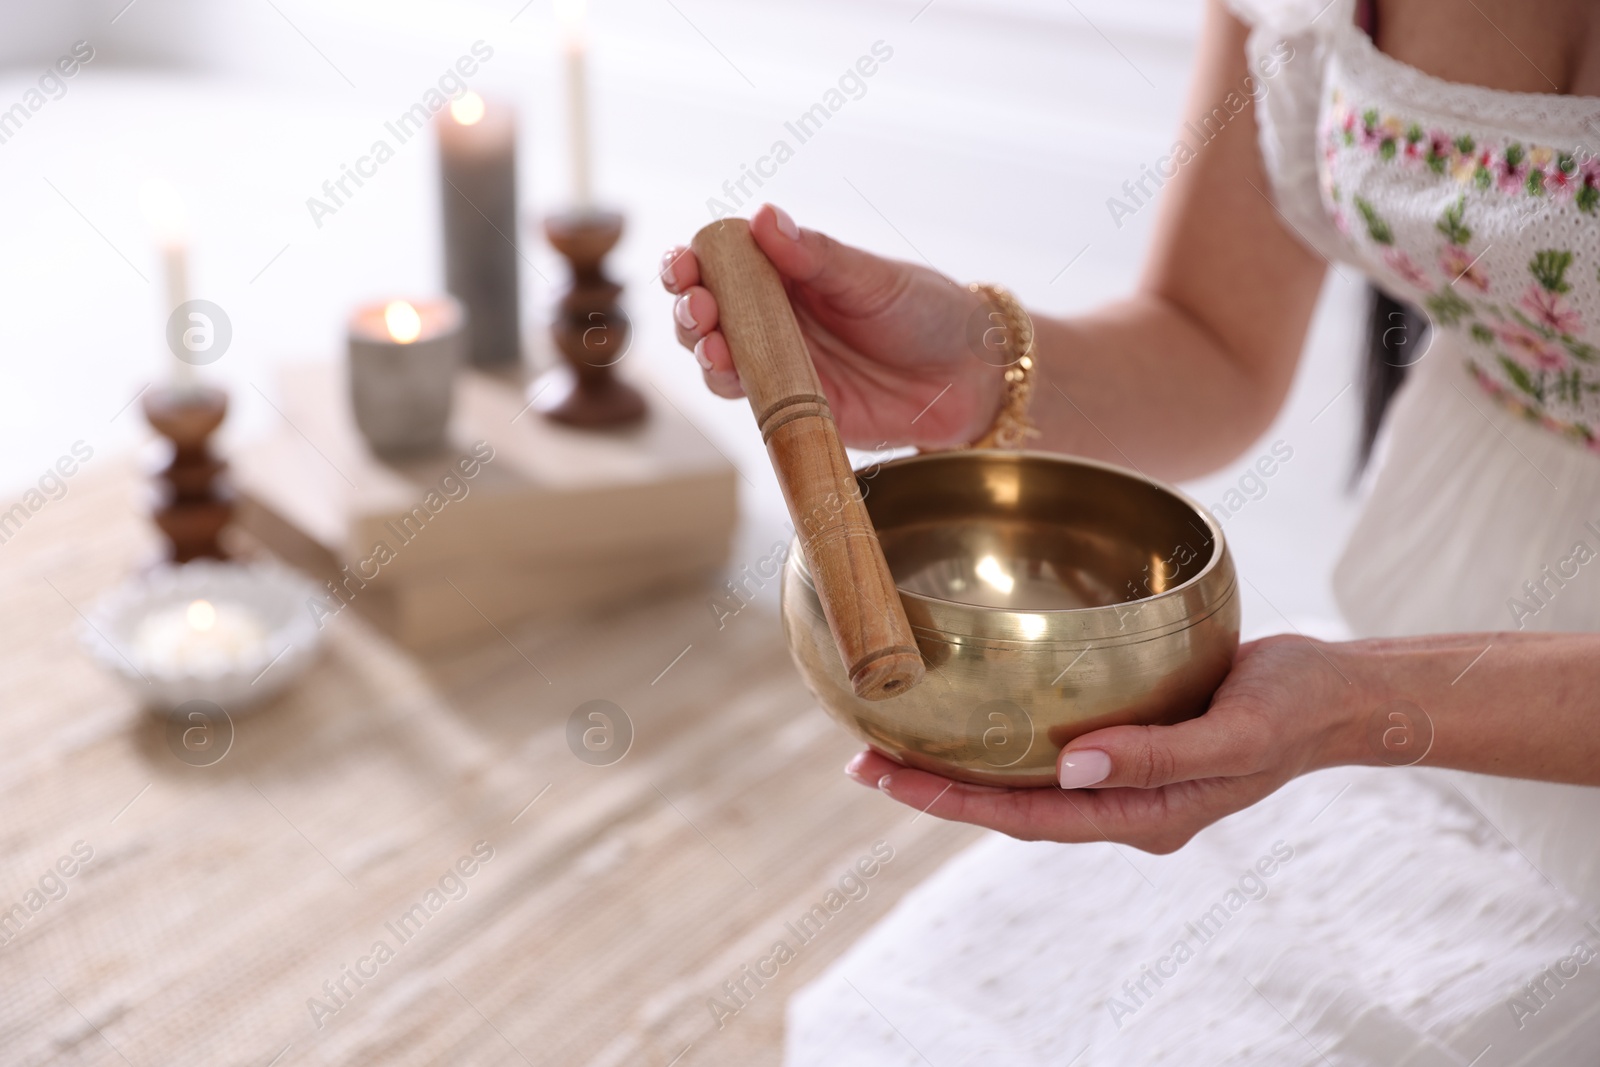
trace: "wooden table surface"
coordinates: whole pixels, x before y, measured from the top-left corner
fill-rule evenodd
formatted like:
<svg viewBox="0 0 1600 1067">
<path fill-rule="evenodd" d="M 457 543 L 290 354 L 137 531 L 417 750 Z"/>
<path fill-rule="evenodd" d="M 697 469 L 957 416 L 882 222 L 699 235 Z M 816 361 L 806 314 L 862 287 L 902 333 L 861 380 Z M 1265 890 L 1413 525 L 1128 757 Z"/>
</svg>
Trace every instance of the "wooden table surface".
<svg viewBox="0 0 1600 1067">
<path fill-rule="evenodd" d="M 348 612 L 331 622 L 325 657 L 286 696 L 238 721 L 232 749 L 215 765 L 195 768 L 175 757 L 160 723 L 78 649 L 78 613 L 153 554 L 155 543 L 141 512 L 144 487 L 129 465 L 113 460 L 72 480 L 67 497 L 46 504 L 0 552 L 0 674 L 5 683 L 0 732 L 0 1058 L 6 1064 L 254 1065 L 337 1064 L 762 1064 L 780 1061 L 785 1000 L 976 831 L 910 813 L 839 774 L 856 746 L 819 711 L 792 668 L 771 606 L 747 608 L 718 631 L 705 588 L 651 601 L 618 614 L 508 630 L 503 639 L 424 660 L 402 652 Z M 879 840 L 894 857 L 760 988 L 719 1028 L 707 1003 L 782 940 L 799 945 L 786 925 L 808 913 Z M 577 759 L 565 741 L 568 715 L 592 697 L 616 702 L 634 723 L 635 743 L 620 762 L 597 768 Z M 475 848 L 489 860 L 467 862 L 471 877 L 446 877 Z"/>
</svg>

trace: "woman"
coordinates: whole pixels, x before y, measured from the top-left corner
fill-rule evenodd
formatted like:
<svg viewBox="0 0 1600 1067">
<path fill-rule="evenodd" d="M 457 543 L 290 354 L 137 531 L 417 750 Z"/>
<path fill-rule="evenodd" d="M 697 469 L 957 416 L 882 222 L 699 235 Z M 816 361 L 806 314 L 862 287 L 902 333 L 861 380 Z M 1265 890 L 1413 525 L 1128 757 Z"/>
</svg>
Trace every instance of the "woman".
<svg viewBox="0 0 1600 1067">
<path fill-rule="evenodd" d="M 1273 84 L 1172 176 L 1145 274 L 1133 297 L 1083 317 L 1035 320 L 1034 446 L 1104 459 L 1174 480 L 1210 472 L 1254 442 L 1283 402 L 1328 263 L 1349 264 L 1429 313 L 1434 340 L 1397 400 L 1383 464 L 1334 581 L 1342 611 L 1361 640 L 1326 644 L 1291 634 L 1246 644 L 1206 715 L 1175 727 L 1112 727 L 1073 740 L 1060 755 L 1060 790 L 1004 790 L 959 784 L 864 751 L 846 773 L 909 807 L 1031 840 L 1101 843 L 1086 849 L 1041 848 L 998 839 L 978 845 L 917 892 L 792 1008 L 790 1054 L 805 1063 L 1112 1063 L 1600 1064 L 1600 634 L 1600 311 L 1600 9 L 1590 0 L 1382 0 L 1370 11 L 1350 0 L 1211 0 L 1187 117 L 1197 122 L 1252 79 Z M 847 445 L 949 447 L 981 438 L 1004 405 L 1001 372 L 966 349 L 965 324 L 986 299 L 927 270 L 845 247 L 766 207 L 751 220 L 758 241 L 785 278 Z M 672 250 L 664 272 L 680 331 L 716 394 L 742 394 L 692 252 Z M 1161 855 L 1130 858 L 1107 841 Z"/>
</svg>

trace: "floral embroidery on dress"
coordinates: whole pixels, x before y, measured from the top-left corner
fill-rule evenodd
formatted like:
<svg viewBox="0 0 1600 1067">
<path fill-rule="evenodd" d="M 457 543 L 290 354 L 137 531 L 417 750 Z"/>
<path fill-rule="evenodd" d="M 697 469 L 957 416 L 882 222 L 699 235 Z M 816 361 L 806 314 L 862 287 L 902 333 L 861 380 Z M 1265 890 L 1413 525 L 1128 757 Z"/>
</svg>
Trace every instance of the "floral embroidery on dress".
<svg viewBox="0 0 1600 1067">
<path fill-rule="evenodd" d="M 1574 285 L 1600 287 L 1596 264 L 1579 260 L 1584 241 L 1574 232 L 1570 246 L 1536 248 L 1525 264 L 1507 260 L 1513 246 L 1505 233 L 1506 208 L 1494 206 L 1504 195 L 1518 198 L 1517 234 L 1525 231 L 1535 213 L 1567 202 L 1600 226 L 1600 159 L 1530 143 L 1431 130 L 1375 108 L 1357 109 L 1346 104 L 1337 88 L 1322 121 L 1322 185 L 1335 225 L 1359 250 L 1364 243 L 1376 266 L 1429 312 L 1434 325 L 1470 339 L 1467 368 L 1482 388 L 1501 403 L 1543 426 L 1600 452 L 1600 418 L 1593 415 L 1600 390 L 1600 349 L 1584 338 L 1589 324 L 1574 298 Z M 1372 202 L 1387 187 L 1372 184 L 1392 165 L 1415 170 L 1405 187 L 1412 196 L 1431 197 L 1434 181 L 1443 203 L 1429 230 L 1422 231 L 1424 215 L 1413 211 L 1390 218 Z M 1499 240 L 1476 238 L 1478 224 L 1486 225 Z"/>
<path fill-rule="evenodd" d="M 1484 190 L 1493 188 L 1505 193 L 1560 199 L 1570 198 L 1583 213 L 1594 214 L 1600 210 L 1600 158 L 1592 155 L 1580 160 L 1576 153 L 1514 140 L 1489 141 L 1436 129 L 1427 132 L 1418 124 L 1369 108 L 1358 112 L 1335 94 L 1327 135 L 1346 147 L 1359 147 L 1385 160 L 1424 164 L 1435 173 Z"/>
<path fill-rule="evenodd" d="M 1600 393 L 1600 373 L 1585 375 L 1582 367 L 1600 368 L 1600 350 L 1581 339 L 1582 317 L 1567 299 L 1572 287 L 1567 277 L 1575 255 L 1568 249 L 1540 249 L 1526 266 L 1531 280 L 1513 305 L 1464 298 L 1459 289 L 1464 285 L 1479 295 L 1489 292 L 1489 281 L 1468 249 L 1473 233 L 1465 223 L 1465 197 L 1460 198 L 1444 211 L 1435 226 L 1447 241 L 1438 258 L 1444 282 L 1437 287 L 1403 250 L 1393 247 L 1393 230 L 1368 201 L 1356 196 L 1354 202 L 1374 243 L 1384 246 L 1381 259 L 1402 279 L 1427 294 L 1422 302 L 1440 326 L 1462 329 L 1487 352 L 1515 390 L 1508 390 L 1473 360 L 1468 360 L 1470 373 L 1494 396 L 1549 429 L 1564 433 L 1600 451 L 1600 434 L 1587 424 L 1562 422 L 1549 417 L 1543 408 L 1554 399 L 1577 405 L 1589 394 Z"/>
</svg>

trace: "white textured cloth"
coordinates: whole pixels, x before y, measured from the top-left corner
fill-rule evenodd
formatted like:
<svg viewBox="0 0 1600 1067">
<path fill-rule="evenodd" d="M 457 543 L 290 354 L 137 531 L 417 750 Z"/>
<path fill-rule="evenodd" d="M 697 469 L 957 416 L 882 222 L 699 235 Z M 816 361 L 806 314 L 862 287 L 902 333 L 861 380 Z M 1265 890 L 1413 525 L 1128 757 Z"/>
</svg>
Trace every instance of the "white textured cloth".
<svg viewBox="0 0 1600 1067">
<path fill-rule="evenodd" d="M 1290 1067 L 1294 1065 L 1464 1067 L 1493 1045 L 1475 1067 L 1592 1067 L 1600 1058 L 1600 958 L 1572 959 L 1577 941 L 1600 947 L 1600 929 L 1487 825 L 1441 772 L 1359 769 L 1320 771 L 1204 832 L 1180 852 L 1160 858 L 1110 845 L 1061 846 L 990 837 L 946 865 L 788 1005 L 788 1064 L 836 1067 L 988 1067 Z M 1522 987 L 1539 979 L 1548 990 L 1536 1001 Z M 1567 977 L 1540 978 L 1568 958 Z"/>
<path fill-rule="evenodd" d="M 868 1065 L 1312 1065 L 1596 1067 L 1600 1054 L 1600 790 L 1430 770 L 1344 769 L 1309 775 L 1162 858 L 1114 847 L 1029 844 L 993 836 L 947 865 L 789 1005 L 788 1061 L 794 1067 Z M 1600 166 L 1578 150 L 1600 139 L 1600 100 L 1497 92 L 1438 81 L 1381 54 L 1352 22 L 1353 0 L 1232 0 L 1251 26 L 1251 61 L 1294 50 L 1257 108 L 1264 160 L 1279 209 L 1308 246 L 1353 265 L 1430 312 L 1434 339 L 1396 402 L 1371 495 L 1334 578 L 1339 603 L 1356 635 L 1600 629 L 1600 334 Z"/>
</svg>

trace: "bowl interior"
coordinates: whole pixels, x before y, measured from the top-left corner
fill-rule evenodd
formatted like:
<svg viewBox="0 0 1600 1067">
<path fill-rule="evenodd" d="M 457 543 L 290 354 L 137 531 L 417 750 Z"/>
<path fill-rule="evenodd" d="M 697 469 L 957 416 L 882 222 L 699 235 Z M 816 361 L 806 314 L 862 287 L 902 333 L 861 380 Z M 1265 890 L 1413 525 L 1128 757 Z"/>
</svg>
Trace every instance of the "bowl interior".
<svg viewBox="0 0 1600 1067">
<path fill-rule="evenodd" d="M 913 457 L 862 472 L 859 478 L 891 572 L 902 592 L 974 606 L 1025 611 L 1044 611 L 1095 608 L 1142 599 L 1170 591 L 1200 575 L 1218 554 L 1213 523 L 1188 500 L 1170 490 L 1105 464 L 1034 453 L 962 452 Z"/>
</svg>

